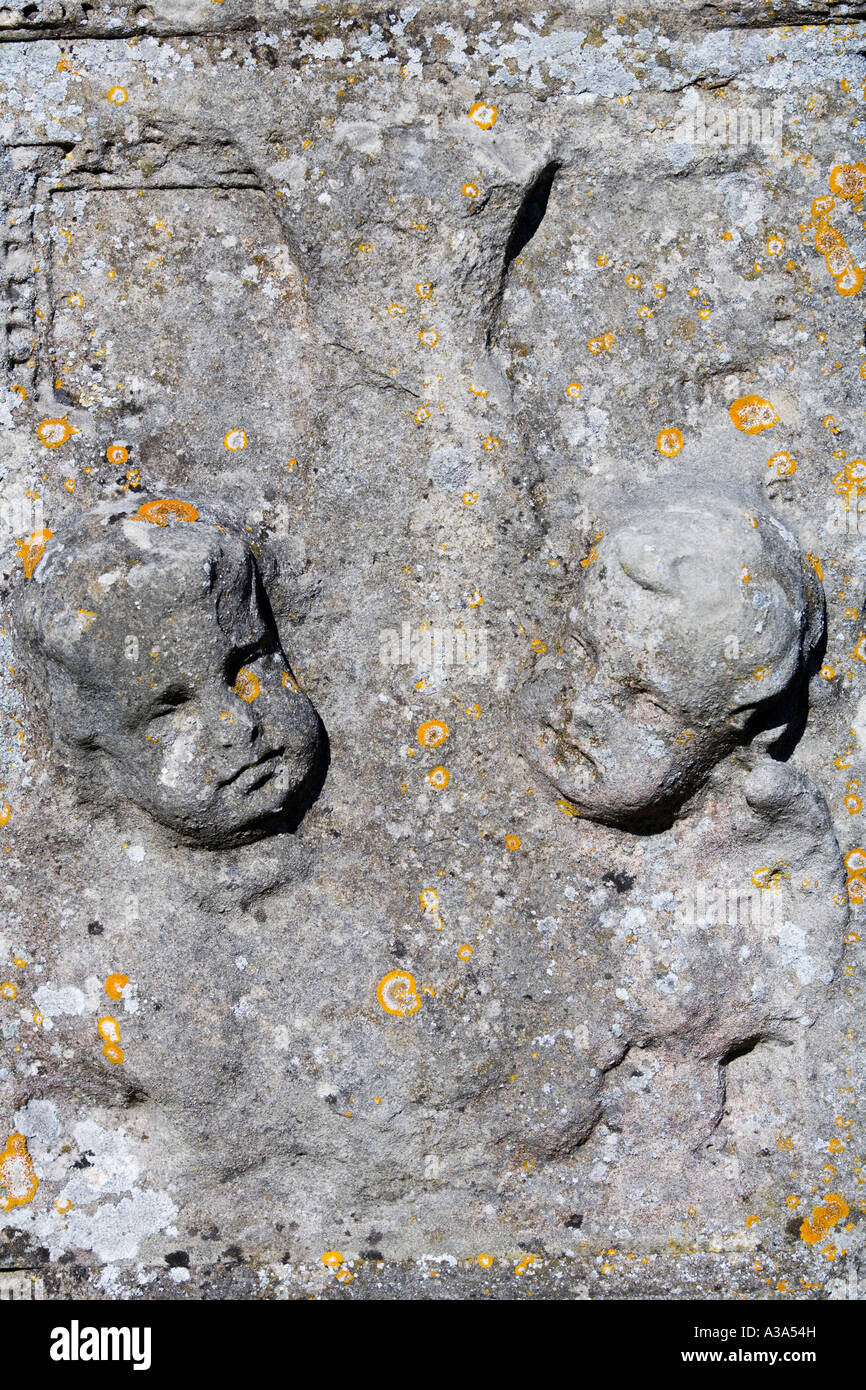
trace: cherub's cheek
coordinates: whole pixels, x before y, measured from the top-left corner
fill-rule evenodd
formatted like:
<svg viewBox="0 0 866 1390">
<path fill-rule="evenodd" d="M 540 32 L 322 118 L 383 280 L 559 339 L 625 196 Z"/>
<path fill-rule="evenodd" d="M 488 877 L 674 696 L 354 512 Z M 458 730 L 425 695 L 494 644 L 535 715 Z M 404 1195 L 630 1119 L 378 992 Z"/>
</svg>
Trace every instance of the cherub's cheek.
<svg viewBox="0 0 866 1390">
<path fill-rule="evenodd" d="M 175 790 L 192 781 L 197 780 L 201 770 L 202 752 L 202 738 L 200 730 L 188 730 L 178 734 L 166 744 L 158 780 L 161 785 L 169 789 Z"/>
</svg>

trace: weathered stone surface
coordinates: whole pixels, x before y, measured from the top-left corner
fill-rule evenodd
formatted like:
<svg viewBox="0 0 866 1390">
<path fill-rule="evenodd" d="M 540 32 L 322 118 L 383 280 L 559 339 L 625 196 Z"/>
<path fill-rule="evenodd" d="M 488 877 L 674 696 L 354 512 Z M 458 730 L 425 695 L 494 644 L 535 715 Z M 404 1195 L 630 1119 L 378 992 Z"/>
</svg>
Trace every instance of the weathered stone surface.
<svg viewBox="0 0 866 1390">
<path fill-rule="evenodd" d="M 864 746 L 863 346 L 865 17 L 857 5 L 735 2 L 606 7 L 425 4 L 399 7 L 157 0 L 145 7 L 46 5 L 0 8 L 3 269 L 7 388 L 0 401 L 4 596 L 0 1123 L 3 1264 L 40 1269 L 50 1294 L 122 1297 L 522 1297 L 857 1297 L 862 1242 L 860 1149 Z"/>
</svg>

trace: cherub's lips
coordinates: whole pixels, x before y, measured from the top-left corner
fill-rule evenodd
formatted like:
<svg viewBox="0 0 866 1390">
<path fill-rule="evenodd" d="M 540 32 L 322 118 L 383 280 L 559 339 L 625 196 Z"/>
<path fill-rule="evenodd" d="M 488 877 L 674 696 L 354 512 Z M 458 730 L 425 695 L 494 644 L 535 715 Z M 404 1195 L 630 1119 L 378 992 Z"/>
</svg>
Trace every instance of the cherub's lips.
<svg viewBox="0 0 866 1390">
<path fill-rule="evenodd" d="M 234 784 L 240 792 L 247 795 L 257 790 L 268 782 L 276 774 L 284 749 L 276 749 L 267 751 L 254 761 L 246 764 L 226 777 L 219 780 L 217 785 L 220 789 Z"/>
</svg>

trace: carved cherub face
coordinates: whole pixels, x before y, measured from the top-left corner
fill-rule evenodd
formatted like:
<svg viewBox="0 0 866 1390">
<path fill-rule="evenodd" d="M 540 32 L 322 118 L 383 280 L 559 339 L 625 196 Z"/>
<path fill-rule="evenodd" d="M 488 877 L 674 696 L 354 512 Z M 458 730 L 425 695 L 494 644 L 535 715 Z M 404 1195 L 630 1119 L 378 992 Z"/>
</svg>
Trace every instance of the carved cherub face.
<svg viewBox="0 0 866 1390">
<path fill-rule="evenodd" d="M 217 847 L 252 839 L 273 829 L 302 802 L 320 760 L 321 726 L 311 702 L 298 690 L 279 641 L 252 552 L 242 536 L 201 517 L 187 504 L 151 502 L 135 513 L 121 505 L 105 506 L 51 538 L 23 593 L 19 627 L 44 661 L 54 734 L 75 754 L 87 793 L 103 801 L 123 796 L 193 841 Z"/>
<path fill-rule="evenodd" d="M 737 746 L 771 727 L 779 737 L 795 715 L 790 703 L 823 630 L 823 599 L 817 577 L 802 557 L 794 539 L 775 519 L 732 497 L 705 497 L 695 500 L 670 492 L 659 494 L 598 542 L 595 558 L 588 562 L 557 654 L 544 659 L 522 693 L 527 752 L 535 764 L 584 817 L 635 828 L 666 820 L 697 789 L 712 766 Z"/>
</svg>

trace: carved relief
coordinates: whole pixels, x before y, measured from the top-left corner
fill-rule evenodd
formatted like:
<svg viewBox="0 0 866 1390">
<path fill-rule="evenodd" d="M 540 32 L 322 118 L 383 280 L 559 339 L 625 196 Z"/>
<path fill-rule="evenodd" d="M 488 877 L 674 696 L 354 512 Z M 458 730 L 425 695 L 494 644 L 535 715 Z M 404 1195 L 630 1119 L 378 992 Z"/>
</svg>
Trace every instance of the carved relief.
<svg viewBox="0 0 866 1390">
<path fill-rule="evenodd" d="M 683 1196 L 668 1174 L 659 1190 L 648 1174 L 667 1143 L 694 1149 L 719 1125 L 723 1113 L 727 1061 L 763 1041 L 796 1042 L 821 1012 L 840 964 L 847 915 L 842 860 L 822 794 L 786 760 L 804 727 L 809 676 L 816 670 L 824 638 L 824 595 L 819 579 L 790 531 L 747 497 L 669 484 L 647 494 L 603 535 L 587 557 L 564 632 L 520 693 L 520 721 L 525 750 L 573 816 L 615 827 L 635 842 L 631 863 L 641 870 L 617 888 L 624 896 L 603 911 L 594 930 L 605 943 L 606 979 L 615 981 L 608 1033 L 595 1060 L 608 1076 L 604 1089 L 605 1115 L 628 1137 L 616 1180 L 647 1193 L 646 1221 L 671 1219 L 665 1204 Z"/>
<path fill-rule="evenodd" d="M 530 729 L 526 744 L 529 757 L 583 817 L 635 830 L 669 823 L 718 762 L 740 746 L 773 753 L 789 749 L 803 715 L 804 692 L 824 635 L 824 602 L 821 584 L 792 536 L 770 513 L 741 498 L 673 487 L 650 495 L 643 506 L 601 538 L 584 562 L 584 576 L 560 644 L 563 654 L 546 660 L 521 694 Z"/>
<path fill-rule="evenodd" d="M 152 499 L 141 502 L 104 503 L 42 542 L 45 552 L 35 556 L 17 607 L 18 628 L 42 668 L 52 736 L 71 759 L 85 798 L 110 803 L 124 797 L 191 842 L 219 849 L 293 827 L 300 818 L 322 766 L 322 726 L 310 701 L 299 689 L 281 645 L 253 553 L 243 536 L 190 504 L 173 499 Z"/>
</svg>

